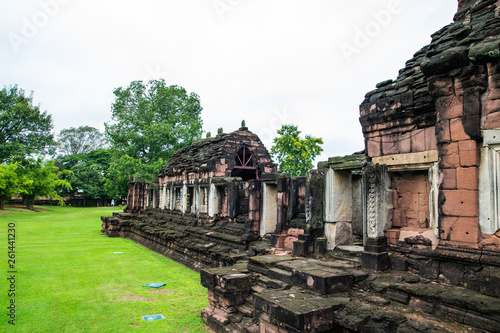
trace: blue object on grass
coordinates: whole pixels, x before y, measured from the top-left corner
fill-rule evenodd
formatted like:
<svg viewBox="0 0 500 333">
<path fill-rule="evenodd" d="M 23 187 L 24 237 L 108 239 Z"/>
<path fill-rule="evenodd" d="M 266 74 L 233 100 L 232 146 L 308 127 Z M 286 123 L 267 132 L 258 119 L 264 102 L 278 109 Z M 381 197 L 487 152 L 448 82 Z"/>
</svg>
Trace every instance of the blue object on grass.
<svg viewBox="0 0 500 333">
<path fill-rule="evenodd" d="M 161 314 L 154 314 L 156 315 L 151 315 L 141 316 L 142 319 L 149 322 L 149 321 L 153 321 L 163 319 L 167 319 Z"/>
<path fill-rule="evenodd" d="M 144 287 L 159 288 L 166 285 L 165 283 L 148 283 L 144 285 Z"/>
<path fill-rule="evenodd" d="M 112 252 L 112 254 L 123 254 L 123 252 Z"/>
</svg>

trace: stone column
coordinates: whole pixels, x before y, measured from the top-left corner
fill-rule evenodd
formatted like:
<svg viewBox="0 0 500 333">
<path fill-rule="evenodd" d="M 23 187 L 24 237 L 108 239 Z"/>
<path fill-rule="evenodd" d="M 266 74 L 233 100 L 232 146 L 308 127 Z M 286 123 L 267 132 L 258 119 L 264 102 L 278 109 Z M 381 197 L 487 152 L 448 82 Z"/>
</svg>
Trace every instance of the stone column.
<svg viewBox="0 0 500 333">
<path fill-rule="evenodd" d="M 200 211 L 201 201 L 200 193 L 200 189 L 199 185 L 195 185 L 193 191 L 193 206 L 192 213 L 196 215 L 198 215 Z"/>
<path fill-rule="evenodd" d="M 208 214 L 210 217 L 214 217 L 219 211 L 218 202 L 219 202 L 219 198 L 216 186 L 214 184 L 210 184 L 209 190 L 208 209 Z"/>
<path fill-rule="evenodd" d="M 162 187 L 161 207 L 159 208 L 163 209 L 166 209 L 167 207 L 167 188 L 166 184 L 163 184 Z"/>
<path fill-rule="evenodd" d="M 170 188 L 169 191 L 170 195 L 169 199 L 170 205 L 170 209 L 171 211 L 175 210 L 176 198 L 176 191 L 174 186 L 172 185 L 174 184 L 170 184 Z"/>
<path fill-rule="evenodd" d="M 181 194 L 181 212 L 184 213 L 186 212 L 187 206 L 187 194 L 188 190 L 186 184 L 183 184 Z"/>
<path fill-rule="evenodd" d="M 392 219 L 392 198 L 390 189 L 390 181 L 387 172 L 387 166 L 383 165 L 368 163 L 365 167 L 363 172 L 364 182 L 365 201 L 364 208 L 364 233 L 365 237 L 364 246 L 364 251 L 362 254 L 362 267 L 368 269 L 379 270 L 385 270 L 390 268 L 390 259 L 387 252 L 387 239 L 384 235 L 384 230 L 390 228 Z"/>
</svg>

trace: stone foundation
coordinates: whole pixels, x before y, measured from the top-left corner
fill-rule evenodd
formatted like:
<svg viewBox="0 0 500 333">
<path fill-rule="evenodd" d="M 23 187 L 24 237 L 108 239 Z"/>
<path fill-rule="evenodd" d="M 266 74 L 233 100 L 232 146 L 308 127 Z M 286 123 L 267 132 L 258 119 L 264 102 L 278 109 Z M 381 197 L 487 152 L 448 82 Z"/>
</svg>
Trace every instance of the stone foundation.
<svg viewBox="0 0 500 333">
<path fill-rule="evenodd" d="M 287 256 L 265 255 L 249 258 L 248 262 L 225 268 L 205 269 L 201 271 L 201 282 L 208 290 L 210 305 L 202 313 L 204 319 L 215 332 L 485 332 L 498 332 L 500 327 L 498 313 L 500 302 L 498 298 L 480 294 L 470 289 L 436 283 L 408 272 L 393 271 L 389 274 L 361 270 L 359 257 L 331 257 L 326 260 L 305 259 Z"/>
</svg>

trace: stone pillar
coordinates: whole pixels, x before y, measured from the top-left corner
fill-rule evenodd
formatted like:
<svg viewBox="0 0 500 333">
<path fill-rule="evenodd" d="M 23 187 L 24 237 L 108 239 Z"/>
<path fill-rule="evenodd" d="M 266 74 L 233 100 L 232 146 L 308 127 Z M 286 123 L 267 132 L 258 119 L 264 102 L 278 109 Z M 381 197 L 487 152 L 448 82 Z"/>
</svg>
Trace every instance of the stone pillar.
<svg viewBox="0 0 500 333">
<path fill-rule="evenodd" d="M 353 204 L 352 175 L 350 171 L 338 171 L 330 168 L 326 173 L 325 178 L 325 223 L 324 230 L 327 241 L 327 250 L 333 250 L 340 245 L 348 245 L 352 243 L 352 226 Z"/>
<path fill-rule="evenodd" d="M 209 191 L 208 213 L 209 217 L 214 217 L 219 211 L 218 202 L 219 204 L 219 198 L 217 189 L 215 185 L 214 184 L 210 184 Z"/>
<path fill-rule="evenodd" d="M 248 234 L 252 236 L 254 240 L 259 237 L 260 229 L 260 219 L 261 213 L 260 215 L 261 191 L 261 184 L 259 180 L 254 180 L 249 182 L 249 206 L 248 223 L 245 228 Z"/>
<path fill-rule="evenodd" d="M 166 209 L 167 207 L 167 188 L 166 184 L 163 184 L 162 187 L 162 192 L 161 207 L 159 208 L 163 209 Z"/>
<path fill-rule="evenodd" d="M 193 201 L 192 210 L 191 212 L 196 215 L 200 212 L 201 201 L 200 194 L 200 187 L 197 185 L 195 185 L 193 189 Z"/>
<path fill-rule="evenodd" d="M 187 187 L 185 183 L 182 187 L 181 196 L 181 212 L 185 212 L 187 208 Z"/>
<path fill-rule="evenodd" d="M 227 186 L 227 195 L 228 201 L 227 206 L 228 206 L 227 210 L 227 215 L 230 219 L 234 219 L 237 215 L 239 202 L 239 188 L 237 184 L 235 183 L 229 183 Z"/>
<path fill-rule="evenodd" d="M 483 146 L 481 149 L 481 162 L 479 170 L 479 217 L 481 232 L 489 234 L 494 234 L 500 227 L 500 137 L 500 128 L 493 130 L 484 130 Z"/>
<path fill-rule="evenodd" d="M 363 268 L 382 271 L 390 268 L 390 259 L 387 252 L 387 239 L 384 235 L 384 230 L 390 228 L 392 217 L 392 197 L 390 189 L 389 178 L 387 174 L 387 166 L 383 165 L 368 163 L 364 169 L 365 202 L 364 223 L 364 231 L 365 237 L 364 246 L 364 250 L 361 263 Z"/>
<path fill-rule="evenodd" d="M 309 170 L 308 173 L 306 185 L 305 204 L 306 217 L 306 221 L 307 225 L 311 228 L 318 229 L 324 229 L 324 207 L 323 209 L 325 194 L 324 195 L 325 187 L 324 170 Z"/>
<path fill-rule="evenodd" d="M 176 190 L 172 183 L 172 185 L 170 187 L 170 210 L 175 210 L 176 206 Z"/>
</svg>

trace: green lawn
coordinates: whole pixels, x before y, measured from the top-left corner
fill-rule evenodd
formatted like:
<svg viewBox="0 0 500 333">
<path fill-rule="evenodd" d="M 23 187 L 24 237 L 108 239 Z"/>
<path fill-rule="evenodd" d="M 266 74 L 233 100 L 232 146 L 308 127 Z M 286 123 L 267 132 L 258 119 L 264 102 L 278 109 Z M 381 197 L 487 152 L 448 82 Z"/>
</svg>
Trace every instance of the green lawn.
<svg viewBox="0 0 500 333">
<path fill-rule="evenodd" d="M 208 305 L 206 289 L 200 286 L 199 274 L 179 264 L 149 250 L 127 239 L 106 237 L 100 234 L 101 225 L 100 216 L 110 215 L 119 208 L 44 207 L 38 212 L 11 208 L 0 212 L 0 234 L 4 244 L 0 253 L 2 260 L 0 282 L 0 332 L 135 332 L 139 331 L 158 332 L 210 332 L 200 317 L 200 311 Z M 8 260 L 8 223 L 15 223 L 15 273 L 9 273 Z M 8 323 L 10 319 L 8 315 L 11 299 L 15 299 L 15 326 Z M 167 319 L 145 322 L 141 316 L 162 313 Z M 8 278 L 15 274 L 15 296 L 9 297 L 10 282 Z M 142 287 L 149 282 L 167 283 L 164 287 L 157 289 Z M 124 252 L 117 255 L 111 252 Z"/>
</svg>

